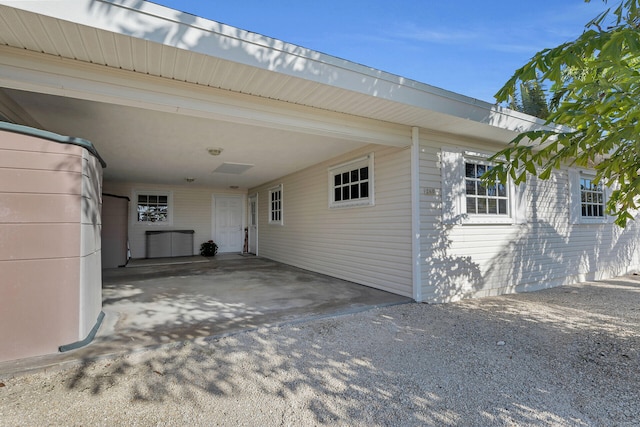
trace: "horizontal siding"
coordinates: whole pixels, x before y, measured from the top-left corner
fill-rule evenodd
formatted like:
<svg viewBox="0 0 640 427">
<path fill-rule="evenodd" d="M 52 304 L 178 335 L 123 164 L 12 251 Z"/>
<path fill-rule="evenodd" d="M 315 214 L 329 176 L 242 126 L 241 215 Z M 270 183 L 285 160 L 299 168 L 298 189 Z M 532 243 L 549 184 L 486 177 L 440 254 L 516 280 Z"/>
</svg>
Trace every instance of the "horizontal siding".
<svg viewBox="0 0 640 427">
<path fill-rule="evenodd" d="M 258 193 L 259 255 L 302 268 L 350 281 L 408 296 L 412 296 L 411 238 L 410 150 L 404 149 L 371 146 L 293 174 L 250 191 Z M 335 209 L 328 209 L 328 168 L 361 156 L 370 152 L 375 152 L 374 176 L 375 206 Z M 283 225 L 268 225 L 268 188 L 283 183 Z"/>
<path fill-rule="evenodd" d="M 31 260 L 80 257 L 81 253 L 80 225 L 83 217 L 82 204 L 84 198 L 82 182 L 83 178 L 83 148 L 74 145 L 62 144 L 23 134 L 0 131 L 0 242 L 0 261 Z"/>
<path fill-rule="evenodd" d="M 57 353 L 59 346 L 83 339 L 94 324 L 101 307 L 100 238 L 100 205 L 101 167 L 85 149 L 76 145 L 62 144 L 30 135 L 0 131 L 0 243 L 0 269 L 2 276 L 0 283 L 0 301 L 4 302 L 0 322 L 0 335 L 4 339 L 0 354 L 0 361 Z"/>
<path fill-rule="evenodd" d="M 213 238 L 214 233 L 212 228 L 213 218 L 212 206 L 214 194 L 245 194 L 241 192 L 230 192 L 229 190 L 188 186 L 177 186 L 155 185 L 140 183 L 104 182 L 104 193 L 129 197 L 131 201 L 129 217 L 129 242 L 132 258 L 144 258 L 146 253 L 146 230 L 181 229 L 194 230 L 194 253 L 198 254 L 201 243 Z M 134 192 L 138 190 L 159 191 L 171 191 L 173 196 L 173 220 L 171 225 L 146 225 L 138 224 L 135 220 Z"/>
<path fill-rule="evenodd" d="M 556 171 L 548 181 L 531 179 L 525 184 L 526 206 L 526 219 L 522 224 L 504 225 L 443 225 L 442 220 L 442 195 L 421 195 L 421 266 L 423 299 L 428 301 L 443 302 L 465 298 L 531 290 L 586 280 L 607 278 L 640 268 L 639 249 L 640 226 L 633 221 L 624 230 L 612 224 L 571 224 L 570 219 L 570 197 L 567 170 Z M 446 185 L 442 186 L 439 159 L 441 148 L 455 146 L 470 150 L 490 152 L 501 147 L 475 142 L 428 136 L 421 141 L 420 165 L 420 188 L 439 188 L 446 192 Z"/>
</svg>

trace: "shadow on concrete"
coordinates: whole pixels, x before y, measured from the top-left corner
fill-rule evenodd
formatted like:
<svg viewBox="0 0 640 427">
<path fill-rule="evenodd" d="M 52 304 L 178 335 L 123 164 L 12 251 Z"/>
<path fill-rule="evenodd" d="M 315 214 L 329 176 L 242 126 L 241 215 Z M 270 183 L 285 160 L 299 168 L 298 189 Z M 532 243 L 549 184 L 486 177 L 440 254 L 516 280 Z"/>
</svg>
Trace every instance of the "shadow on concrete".
<svg viewBox="0 0 640 427">
<path fill-rule="evenodd" d="M 408 298 L 300 269 L 262 258 L 233 255 L 213 259 L 209 262 L 202 263 L 105 270 L 103 280 L 103 311 L 108 315 L 117 316 L 115 324 L 107 326 L 92 345 L 96 352 L 114 351 L 121 347 L 142 347 L 204 337 L 226 335 L 245 330 L 314 318 L 354 312 L 370 308 L 409 302 Z"/>
<path fill-rule="evenodd" d="M 86 363 L 70 372 L 52 395 L 72 394 L 85 404 L 79 408 L 94 414 L 103 408 L 95 403 L 120 398 L 134 406 L 135 418 L 162 424 L 165 411 L 185 411 L 196 424 L 213 424 L 212 419 L 222 419 L 225 424 L 282 425 L 480 425 L 637 425 L 639 368 L 640 279 L 631 276 L 621 279 L 561 287 L 533 293 L 478 299 L 440 305 L 412 304 L 364 312 L 354 316 L 325 319 L 275 330 L 262 329 L 217 340 L 191 341 L 152 352 L 142 352 L 133 357 L 121 357 L 98 363 Z"/>
<path fill-rule="evenodd" d="M 245 257 L 234 254 L 214 257 L 207 262 L 143 266 L 134 268 L 107 269 L 103 271 L 103 308 L 105 319 L 93 342 L 86 347 L 63 353 L 0 363 L 0 372 L 8 374 L 26 372 L 69 362 L 88 361 L 108 356 L 197 339 L 213 339 L 249 330 L 353 313 L 378 307 L 413 302 L 409 298 L 304 270 L 255 256 Z"/>
</svg>

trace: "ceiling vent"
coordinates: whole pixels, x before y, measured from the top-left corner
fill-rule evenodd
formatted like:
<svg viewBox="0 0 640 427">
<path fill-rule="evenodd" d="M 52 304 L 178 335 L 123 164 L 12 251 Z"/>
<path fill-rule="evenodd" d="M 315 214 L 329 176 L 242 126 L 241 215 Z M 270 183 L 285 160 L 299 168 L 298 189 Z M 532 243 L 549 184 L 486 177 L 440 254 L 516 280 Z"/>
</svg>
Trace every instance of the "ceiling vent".
<svg viewBox="0 0 640 427">
<path fill-rule="evenodd" d="M 231 163 L 224 163 L 214 170 L 213 169 L 213 173 L 237 174 L 241 174 L 254 166 L 253 164 Z"/>
</svg>

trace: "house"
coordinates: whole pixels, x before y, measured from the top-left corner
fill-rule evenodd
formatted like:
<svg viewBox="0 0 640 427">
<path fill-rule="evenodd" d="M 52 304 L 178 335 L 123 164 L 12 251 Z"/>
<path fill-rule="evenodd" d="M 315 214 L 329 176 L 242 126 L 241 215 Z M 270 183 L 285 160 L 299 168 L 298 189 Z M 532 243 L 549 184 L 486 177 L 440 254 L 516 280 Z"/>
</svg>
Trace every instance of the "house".
<svg viewBox="0 0 640 427">
<path fill-rule="evenodd" d="M 446 302 L 466 298 L 525 291 L 623 274 L 639 267 L 638 226 L 634 221 L 624 229 L 616 227 L 603 211 L 608 189 L 592 184 L 593 171 L 564 168 L 545 181 L 533 180 L 518 186 L 509 182 L 486 190 L 478 178 L 489 164 L 487 159 L 520 132 L 543 127 L 542 121 L 524 114 L 287 43 L 143 1 L 110 0 L 0 1 L 0 115 L 7 122 L 90 140 L 109 166 L 103 171 L 102 221 L 114 202 L 124 206 L 123 239 L 103 230 L 101 251 L 128 242 L 131 258 L 197 253 L 200 243 L 213 238 L 223 252 L 241 252 L 246 238 L 249 252 L 288 264 L 429 302 Z M 80 342 L 90 326 L 85 323 L 77 337 Z M 0 232 L 14 226 L 0 219 Z M 0 186 L 0 199 L 12 190 Z M 120 258 L 102 257 L 117 266 Z M 14 261 L 10 257 L 0 260 L 5 266 Z M 95 285 L 100 277 L 84 278 Z"/>
</svg>

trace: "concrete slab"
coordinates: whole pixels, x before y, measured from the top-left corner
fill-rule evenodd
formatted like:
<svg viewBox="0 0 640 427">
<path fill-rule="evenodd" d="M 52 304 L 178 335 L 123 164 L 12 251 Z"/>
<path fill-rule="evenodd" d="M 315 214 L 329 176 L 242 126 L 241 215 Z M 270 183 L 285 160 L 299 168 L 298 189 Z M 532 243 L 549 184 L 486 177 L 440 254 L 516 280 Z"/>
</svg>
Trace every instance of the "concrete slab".
<svg viewBox="0 0 640 427">
<path fill-rule="evenodd" d="M 211 339 L 265 326 L 272 326 L 318 318 L 352 313 L 378 307 L 412 302 L 412 299 L 311 272 L 259 257 L 232 255 L 217 256 L 206 262 L 147 266 L 103 270 L 103 308 L 105 319 L 94 341 L 84 348 L 49 356 L 0 363 L 0 373 L 17 373 L 132 351 L 200 338 Z"/>
</svg>

